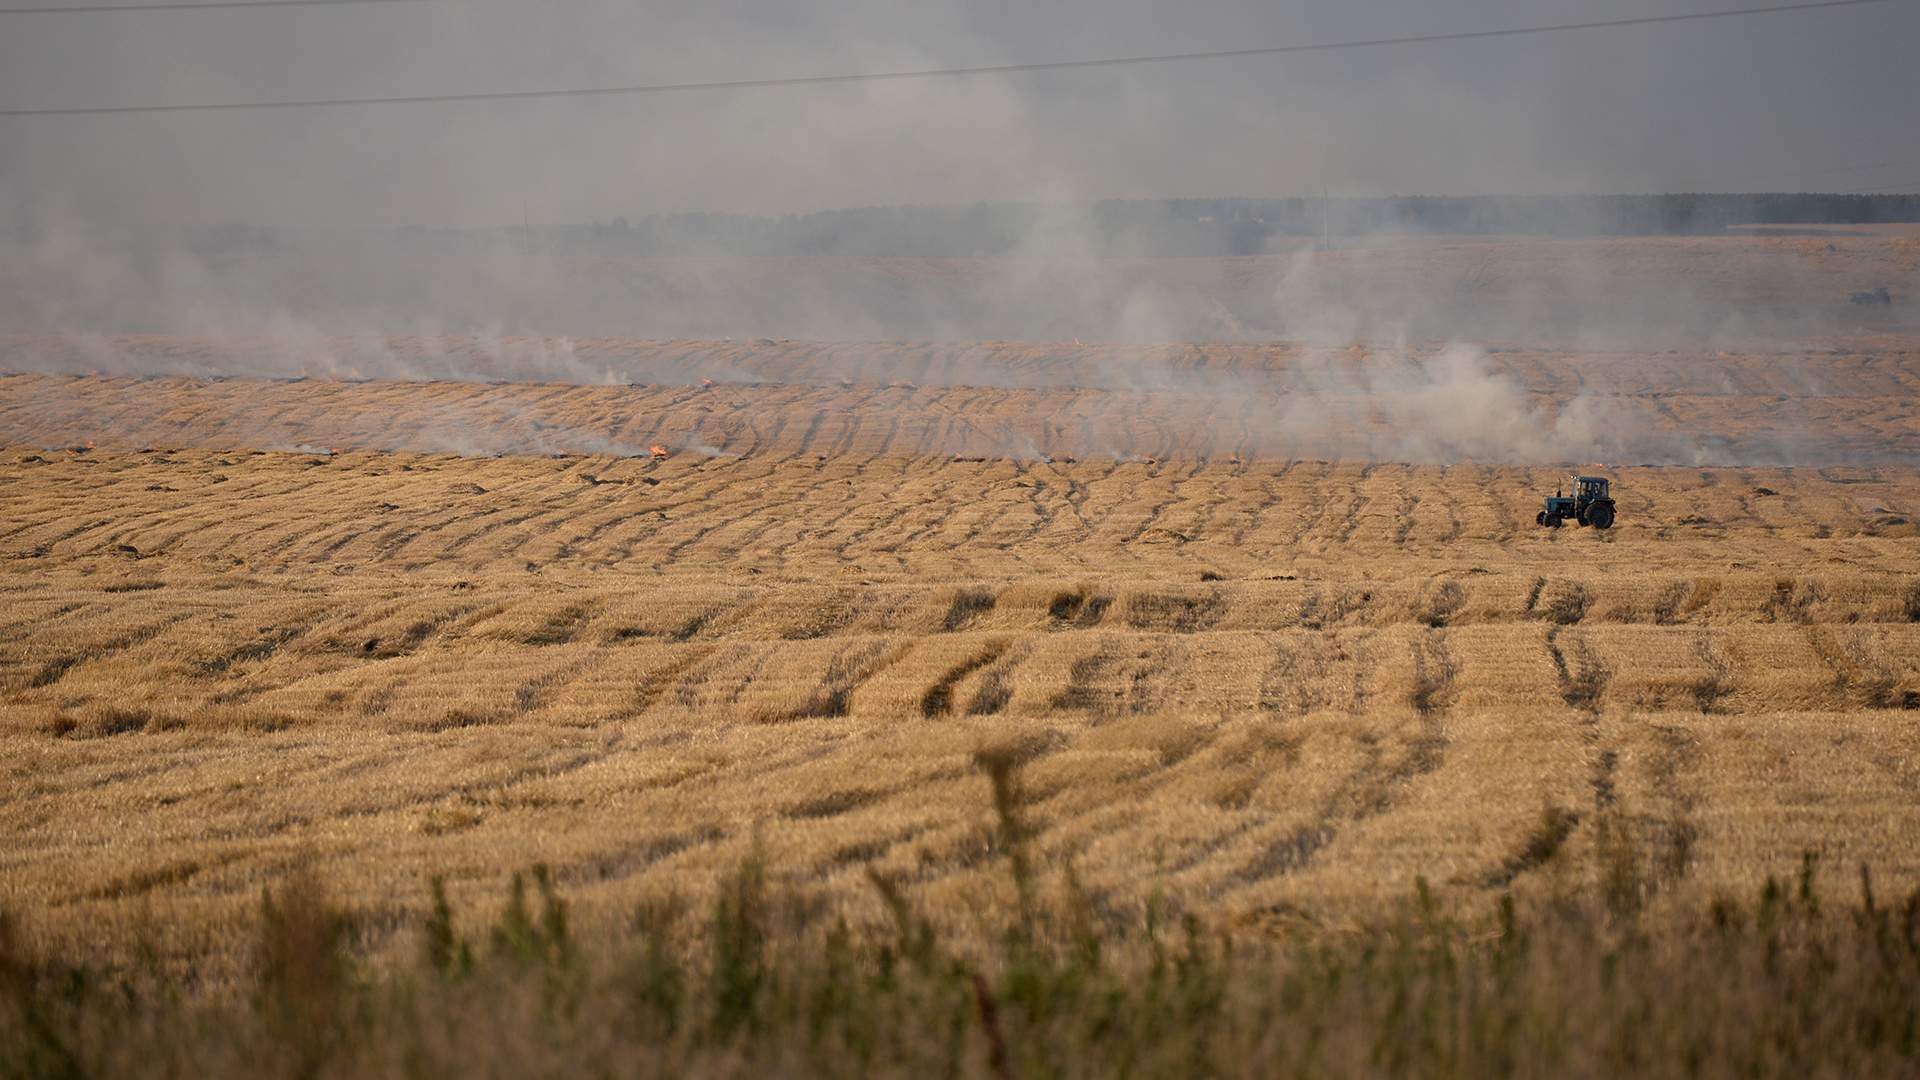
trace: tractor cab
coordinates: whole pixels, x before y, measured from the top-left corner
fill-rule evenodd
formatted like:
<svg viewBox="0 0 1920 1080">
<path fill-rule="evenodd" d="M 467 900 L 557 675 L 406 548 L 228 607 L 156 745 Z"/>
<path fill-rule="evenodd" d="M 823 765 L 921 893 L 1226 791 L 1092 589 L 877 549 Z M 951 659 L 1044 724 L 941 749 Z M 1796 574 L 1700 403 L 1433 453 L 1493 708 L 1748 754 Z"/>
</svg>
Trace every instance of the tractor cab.
<svg viewBox="0 0 1920 1080">
<path fill-rule="evenodd" d="M 1607 478 L 1595 476 L 1576 476 L 1573 481 L 1574 493 L 1570 496 L 1559 490 L 1554 496 L 1546 498 L 1544 509 L 1536 516 L 1537 524 L 1556 528 L 1570 518 L 1583 527 L 1590 525 L 1598 529 L 1609 529 L 1615 520 L 1615 504 L 1610 495 L 1610 486 Z"/>
</svg>

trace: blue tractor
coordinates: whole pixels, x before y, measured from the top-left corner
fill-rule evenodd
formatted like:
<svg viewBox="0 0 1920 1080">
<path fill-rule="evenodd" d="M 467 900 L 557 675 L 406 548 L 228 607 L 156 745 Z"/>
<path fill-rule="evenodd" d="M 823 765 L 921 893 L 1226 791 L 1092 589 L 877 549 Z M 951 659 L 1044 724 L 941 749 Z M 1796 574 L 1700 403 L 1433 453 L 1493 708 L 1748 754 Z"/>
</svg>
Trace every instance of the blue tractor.
<svg viewBox="0 0 1920 1080">
<path fill-rule="evenodd" d="M 1543 526 L 1557 528 L 1570 519 L 1581 525 L 1603 530 L 1611 527 L 1615 517 L 1615 503 L 1609 493 L 1609 482 L 1605 477 L 1579 476 L 1574 478 L 1575 494 L 1569 497 L 1560 491 L 1545 500 L 1545 507 L 1536 517 L 1537 523 Z"/>
</svg>

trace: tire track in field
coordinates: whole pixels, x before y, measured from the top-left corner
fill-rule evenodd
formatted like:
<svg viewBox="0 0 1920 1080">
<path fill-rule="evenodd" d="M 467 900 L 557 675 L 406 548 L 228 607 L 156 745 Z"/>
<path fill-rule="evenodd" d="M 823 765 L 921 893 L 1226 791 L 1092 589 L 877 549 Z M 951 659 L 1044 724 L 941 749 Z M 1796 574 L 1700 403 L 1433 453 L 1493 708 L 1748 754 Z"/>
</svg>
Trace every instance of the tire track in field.
<svg viewBox="0 0 1920 1080">
<path fill-rule="evenodd" d="M 789 503 L 781 499 L 775 498 L 753 507 L 724 524 L 728 526 L 740 525 L 750 521 L 754 523 L 727 549 L 723 549 L 719 554 L 729 559 L 737 558 L 743 555 L 769 554 L 758 547 L 762 537 L 779 526 L 792 524 L 791 520 L 775 513 Z M 784 563 L 784 557 L 775 555 L 778 562 Z"/>
<path fill-rule="evenodd" d="M 10 632 L 24 632 L 31 629 L 37 633 L 44 633 L 51 627 L 63 621 L 83 621 L 91 616 L 113 610 L 111 604 L 98 602 L 81 603 L 70 602 L 57 605 L 51 608 L 7 624 L 6 629 Z M 73 620 L 68 617 L 78 615 Z"/>
<path fill-rule="evenodd" d="M 830 503 L 820 507 L 807 526 L 795 535 L 794 544 L 817 539 L 824 548 L 824 561 L 832 565 L 844 565 L 854 560 L 849 552 L 862 530 L 848 527 L 850 516 L 868 501 L 855 477 L 864 479 L 865 465 L 855 465 L 851 477 L 837 472 L 830 475 L 823 474 L 822 484 L 840 496 Z M 821 555 L 809 555 L 813 559 L 822 559 Z"/>
<path fill-rule="evenodd" d="M 1618 740 L 1603 740 L 1599 731 L 1599 717 L 1609 682 L 1613 679 L 1613 674 L 1584 640 L 1568 631 L 1571 624 L 1565 621 L 1548 629 L 1546 644 L 1563 702 L 1585 716 L 1580 719 L 1580 741 L 1588 754 L 1588 783 L 1594 795 L 1594 824 L 1599 844 L 1607 846 L 1612 831 L 1622 826 L 1619 787 L 1620 749 Z M 1561 642 L 1569 642 L 1569 648 L 1561 648 Z"/>
<path fill-rule="evenodd" d="M 924 497 L 914 501 L 918 505 L 903 507 L 902 516 L 909 511 L 925 511 L 929 505 L 952 505 L 945 495 L 958 482 L 957 467 L 952 458 L 944 458 L 923 479 L 935 485 Z M 946 524 L 945 515 L 932 515 L 925 525 L 918 526 L 897 540 L 875 545 L 873 550 L 884 553 L 893 553 L 902 548 L 911 547 Z"/>
<path fill-rule="evenodd" d="M 464 782 L 453 786 L 446 795 L 477 809 L 507 811 L 532 808 L 543 809 L 558 807 L 578 808 L 587 805 L 586 796 L 536 796 L 517 792 L 528 785 L 556 780 L 608 759 L 615 751 L 615 745 L 601 744 L 585 747 L 566 754 L 558 760 L 543 760 L 521 765 L 502 777 Z"/>
<path fill-rule="evenodd" d="M 1447 466 L 1442 469 L 1441 475 L 1442 479 L 1439 487 L 1448 519 L 1448 528 L 1439 540 L 1440 546 L 1444 547 L 1456 543 L 1463 535 L 1463 523 L 1459 511 L 1460 501 L 1456 496 L 1451 482 L 1456 470 L 1455 466 Z M 1484 491 L 1486 487 L 1479 485 L 1472 485 L 1475 490 Z"/>
<path fill-rule="evenodd" d="M 1067 471 L 1062 478 L 1067 485 L 1064 497 L 1081 530 L 1079 539 L 1083 541 L 1093 537 L 1108 515 L 1103 513 L 1098 520 L 1090 520 L 1087 515 L 1087 504 L 1092 493 L 1093 486 L 1113 477 L 1119 467 L 1119 463 L 1110 461 L 1106 463 L 1101 475 L 1085 481 L 1080 480 Z"/>
<path fill-rule="evenodd" d="M 1368 463 L 1362 466 L 1358 477 L 1353 486 L 1335 540 L 1342 545 L 1349 544 L 1357 531 L 1361 512 L 1373 501 L 1371 496 L 1362 494 L 1361 491 L 1378 467 L 1375 463 Z"/>
<path fill-rule="evenodd" d="M 716 643 L 702 643 L 682 646 L 679 655 L 660 667 L 650 672 L 639 681 L 627 706 L 611 718 L 613 722 L 637 719 L 652 709 L 672 690 L 679 686 L 686 677 L 700 666 L 721 647 Z"/>
<path fill-rule="evenodd" d="M 1225 490 L 1225 483 L 1217 478 L 1210 478 L 1204 482 L 1209 486 L 1209 493 L 1198 500 L 1200 504 L 1188 532 L 1192 540 L 1203 540 L 1210 539 L 1213 523 L 1221 508 L 1232 500 Z M 1205 466 L 1197 466 L 1184 483 L 1202 484 L 1200 472 Z M 1243 466 L 1236 466 L 1232 475 L 1239 473 Z M 1189 502 L 1197 500 L 1185 499 Z"/>
<path fill-rule="evenodd" d="M 487 511 L 476 516 L 475 521 L 486 523 L 473 530 L 451 538 L 441 550 L 438 557 L 442 559 L 454 558 L 473 544 L 504 529 L 513 528 L 551 512 L 548 508 L 525 509 L 516 506 Z M 358 533 L 348 536 L 349 541 Z"/>
<path fill-rule="evenodd" d="M 1176 669 L 1181 655 L 1187 650 L 1175 635 L 1153 632 L 1104 637 L 1090 652 L 1084 653 L 1069 665 L 1067 685 L 1055 693 L 1048 703 L 1051 710 L 1059 712 L 1081 712 L 1095 724 L 1119 717 L 1144 714 L 1161 708 L 1169 689 L 1161 676 Z"/>
<path fill-rule="evenodd" d="M 893 555 L 904 570 L 910 565 L 896 553 L 905 541 L 884 539 L 895 525 L 911 513 L 924 508 L 926 500 L 903 497 L 888 500 L 889 511 L 882 516 L 868 518 L 853 531 L 840 548 L 842 554 L 855 547 L 865 545 L 870 537 L 874 541 L 868 549 L 877 553 Z M 953 463 L 949 459 L 938 464 L 924 474 L 916 473 L 911 462 L 902 463 L 896 483 L 902 486 L 919 481 L 924 477 L 932 477 Z"/>
<path fill-rule="evenodd" d="M 1231 534 L 1230 543 L 1236 548 L 1242 548 L 1249 534 L 1258 535 L 1263 531 L 1264 518 L 1280 500 L 1278 486 L 1283 484 L 1296 463 L 1290 459 L 1283 465 L 1278 473 L 1261 477 L 1258 484 L 1259 498 L 1256 504 L 1245 512 Z"/>
<path fill-rule="evenodd" d="M 1695 636 L 1694 652 L 1708 670 L 1708 674 L 1695 683 L 1692 690 L 1695 705 L 1704 716 L 1714 713 L 1722 700 L 1733 692 L 1735 679 L 1733 667 L 1723 648 L 1710 631 L 1702 630 Z"/>
<path fill-rule="evenodd" d="M 1901 706 L 1901 696 L 1895 691 L 1900 678 L 1892 669 L 1872 655 L 1864 640 L 1856 633 L 1852 642 L 1840 641 L 1841 630 L 1832 627 L 1808 624 L 1801 629 L 1809 646 L 1828 671 L 1831 679 L 1830 688 L 1837 709 L 1846 711 L 1858 708 L 1889 709 Z"/>
<path fill-rule="evenodd" d="M 103 517 L 82 522 L 69 528 L 50 539 L 36 543 L 35 548 L 51 551 L 55 546 L 75 540 L 89 532 L 111 527 L 116 520 L 111 517 Z"/>
<path fill-rule="evenodd" d="M 919 709 L 923 718 L 933 719 L 950 714 L 954 710 L 956 689 L 968 676 L 995 663 L 1009 650 L 1009 642 L 1005 639 L 990 639 L 971 655 L 944 671 L 920 696 Z"/>
<path fill-rule="evenodd" d="M 1582 723 L 1590 727 L 1597 722 L 1612 673 L 1593 652 L 1584 639 L 1568 634 L 1563 639 L 1570 642 L 1572 657 L 1561 646 L 1566 625 L 1549 627 L 1543 642 L 1554 665 L 1560 693 L 1566 705 L 1586 715 Z"/>
<path fill-rule="evenodd" d="M 175 626 L 192 618 L 200 613 L 195 610 L 170 615 L 148 624 L 137 626 L 125 633 L 102 642 L 83 652 L 62 653 L 40 663 L 38 669 L 25 681 L 24 688 L 34 690 L 51 687 L 59 683 L 75 668 L 110 658 L 159 637 Z"/>
<path fill-rule="evenodd" d="M 1026 491 L 1026 502 L 1033 519 L 1022 535 L 1007 542 L 1005 547 L 1014 548 L 1036 540 L 1050 528 L 1056 515 L 1055 511 L 1046 504 L 1052 491 L 1045 480 L 1041 479 L 1032 463 L 1024 461 L 1014 461 L 1015 485 Z"/>
<path fill-rule="evenodd" d="M 242 644 L 226 648 L 212 656 L 195 659 L 191 663 L 192 672 L 203 678 L 223 679 L 235 665 L 259 663 L 272 659 L 287 646 L 302 638 L 324 623 L 332 612 L 326 606 L 307 611 L 299 618 L 280 620 L 278 626 L 264 627 L 251 639 Z"/>
<path fill-rule="evenodd" d="M 1214 889 L 1217 894 L 1294 873 L 1308 866 L 1347 829 L 1392 810 L 1405 798 L 1410 783 L 1443 767 L 1449 740 L 1445 719 L 1458 698 L 1458 667 L 1448 646 L 1446 630 L 1430 629 L 1411 639 L 1414 677 L 1407 701 L 1415 713 L 1412 733 L 1401 738 L 1400 753 L 1392 757 L 1373 734 L 1360 736 L 1363 760 L 1322 803 L 1309 822 L 1267 845 L 1263 851 Z"/>
<path fill-rule="evenodd" d="M 447 537 L 435 556 L 439 558 L 451 558 L 475 542 L 504 528 L 516 526 L 552 510 L 547 500 L 532 501 L 524 498 L 523 489 L 542 491 L 550 488 L 553 482 L 551 475 L 524 478 L 485 492 L 496 503 L 504 501 L 506 505 L 477 506 L 442 523 L 421 530 L 420 538 L 437 537 L 444 531 L 460 524 L 471 523 L 478 528 Z"/>
<path fill-rule="evenodd" d="M 59 509 L 47 510 L 41 507 L 35 507 L 36 513 L 19 512 L 16 520 L 12 523 L 0 522 L 0 542 L 10 541 L 15 537 L 34 530 L 47 527 L 69 516 L 66 506 L 62 505 Z"/>
<path fill-rule="evenodd" d="M 650 491 L 657 496 L 662 487 L 672 486 L 660 502 L 652 502 L 637 508 L 623 519 L 615 522 L 601 535 L 616 534 L 618 538 L 608 541 L 609 550 L 600 557 L 602 563 L 620 565 L 632 560 L 636 549 L 651 542 L 661 533 L 689 520 L 685 515 L 687 508 L 692 507 L 696 516 L 728 498 L 735 486 L 734 478 L 710 479 L 694 473 L 682 473 L 664 478 Z M 768 465 L 759 474 L 736 478 L 739 484 L 765 485 L 774 479 L 777 465 Z M 615 533 L 621 526 L 631 526 L 631 532 Z"/>
<path fill-rule="evenodd" d="M 742 700 L 761 674 L 776 657 L 778 649 L 765 644 L 753 645 L 741 644 L 733 653 L 733 658 L 746 663 L 736 682 L 719 694 L 719 704 L 731 715 L 738 715 Z M 684 680 L 676 689 L 676 697 L 679 703 L 691 709 L 699 704 L 699 694 Z"/>
<path fill-rule="evenodd" d="M 904 657 L 914 646 L 913 642 L 894 644 L 880 641 L 850 645 L 843 648 L 829 663 L 819 683 L 810 693 L 806 701 L 794 708 L 759 717 L 762 723 L 784 723 L 812 719 L 840 718 L 849 715 L 853 695 L 860 687 Z"/>
<path fill-rule="evenodd" d="M 405 524 L 409 530 L 403 538 L 392 538 L 386 553 L 387 558 L 401 562 L 410 548 L 420 548 L 411 558 L 433 560 L 445 557 L 448 550 L 443 542 L 450 539 L 441 535 L 444 530 L 465 522 L 476 522 L 495 511 L 479 506 L 454 509 L 450 513 L 430 512 L 415 512 Z M 431 544 L 443 544 L 437 548 Z"/>
<path fill-rule="evenodd" d="M 524 681 L 516 688 L 513 699 L 513 711 L 522 718 L 544 709 L 556 694 L 575 681 L 593 667 L 607 659 L 599 650 L 595 650 L 562 666 L 534 676 Z"/>
<path fill-rule="evenodd" d="M 1704 755 L 1697 737 L 1684 727 L 1676 725 L 1652 725 L 1656 751 L 1648 757 L 1652 793 L 1660 806 L 1643 820 L 1643 840 L 1650 853 L 1653 888 L 1664 888 L 1686 877 L 1692 866 L 1692 855 L 1700 832 L 1693 816 L 1700 796 L 1683 782 L 1681 774 L 1699 770 Z"/>
<path fill-rule="evenodd" d="M 551 540 L 560 538 L 560 528 L 579 519 L 584 513 L 578 505 L 578 493 L 558 496 L 544 501 L 541 510 L 526 522 L 538 523 L 549 518 L 554 519 L 552 527 L 543 527 L 539 524 L 532 524 L 520 530 L 497 550 L 495 558 L 517 560 L 522 549 L 534 539 Z"/>
<path fill-rule="evenodd" d="M 651 411 L 651 422 L 643 435 L 633 441 L 634 446 L 646 446 L 660 442 L 662 426 L 669 420 L 677 416 L 681 407 L 701 396 L 708 388 L 696 385 L 679 389 L 662 405 L 654 407 Z"/>
<path fill-rule="evenodd" d="M 1516 514 L 1513 507 L 1518 504 L 1516 499 L 1504 496 L 1498 489 L 1498 482 L 1509 474 L 1508 469 L 1482 465 L 1477 489 L 1490 496 L 1490 505 L 1498 523 L 1498 531 L 1493 540 L 1502 551 L 1507 550 L 1512 541 L 1528 526 L 1523 514 Z"/>
<path fill-rule="evenodd" d="M 1290 647 L 1284 636 L 1276 636 L 1272 644 L 1273 656 L 1263 672 L 1258 692 L 1257 707 L 1263 712 L 1294 716 L 1304 715 L 1319 703 L 1317 697 L 1309 690 L 1301 673 L 1299 650 Z"/>
<path fill-rule="evenodd" d="M 795 493 L 776 487 L 740 513 L 724 514 L 716 509 L 726 501 L 720 494 L 729 492 L 737 485 L 730 480 L 721 482 L 718 492 L 696 488 L 680 501 L 649 508 L 649 516 L 636 521 L 636 532 L 623 540 L 616 550 L 616 561 L 622 563 L 634 558 L 635 549 L 645 546 L 670 529 L 691 525 L 694 533 L 661 549 L 656 559 L 657 566 L 670 566 L 694 552 L 707 537 L 726 527 L 788 507 L 810 505 L 818 492 L 835 479 L 816 469 L 805 486 Z M 806 534 L 804 530 L 777 553 L 781 565 L 785 565 L 785 556 Z M 776 519 L 768 522 L 768 527 L 779 524 L 794 524 L 796 519 Z M 775 474 L 770 470 L 761 480 L 771 479 Z M 690 516 L 684 512 L 689 505 L 695 509 Z"/>
<path fill-rule="evenodd" d="M 1300 546 L 1325 517 L 1330 505 L 1330 500 L 1324 489 L 1325 483 L 1331 476 L 1335 467 L 1328 463 L 1321 463 L 1319 475 L 1313 478 L 1311 491 L 1305 494 L 1307 502 L 1307 511 L 1292 534 L 1288 538 L 1284 546 L 1291 548 Z"/>
<path fill-rule="evenodd" d="M 884 388 L 868 386 L 857 399 L 844 405 L 842 414 L 845 418 L 841 426 L 842 430 L 834 439 L 828 451 L 829 457 L 845 457 L 850 455 L 865 423 L 866 411 L 877 395 L 884 392 Z"/>
<path fill-rule="evenodd" d="M 1156 462 L 1148 465 L 1148 481 L 1159 481 L 1164 474 L 1167 478 L 1166 496 L 1150 504 L 1147 515 L 1117 541 L 1117 546 L 1124 547 L 1132 545 L 1151 529 L 1166 510 L 1182 500 L 1179 491 L 1180 484 L 1193 476 L 1199 467 L 1196 463 L 1187 467 L 1187 476 L 1184 478 L 1171 474 L 1168 468 Z"/>
<path fill-rule="evenodd" d="M 1404 491 L 1396 510 L 1398 521 L 1392 535 L 1393 546 L 1404 548 L 1416 525 L 1415 514 L 1423 499 L 1420 495 L 1411 491 Z"/>
<path fill-rule="evenodd" d="M 664 635 L 665 640 L 677 644 L 699 639 L 712 640 L 722 637 L 725 633 L 743 622 L 767 603 L 767 598 L 743 590 L 730 601 L 712 604 L 700 610 L 679 626 Z"/>
<path fill-rule="evenodd" d="M 1018 503 L 997 499 L 988 504 L 985 514 L 973 514 L 967 524 L 966 531 L 959 539 L 948 542 L 944 550 L 952 556 L 964 575 L 973 576 L 972 560 L 965 554 L 978 546 L 982 536 L 990 533 L 998 523 L 1014 510 Z M 1000 550 L 1005 550 L 1006 544 L 993 545 Z"/>
</svg>

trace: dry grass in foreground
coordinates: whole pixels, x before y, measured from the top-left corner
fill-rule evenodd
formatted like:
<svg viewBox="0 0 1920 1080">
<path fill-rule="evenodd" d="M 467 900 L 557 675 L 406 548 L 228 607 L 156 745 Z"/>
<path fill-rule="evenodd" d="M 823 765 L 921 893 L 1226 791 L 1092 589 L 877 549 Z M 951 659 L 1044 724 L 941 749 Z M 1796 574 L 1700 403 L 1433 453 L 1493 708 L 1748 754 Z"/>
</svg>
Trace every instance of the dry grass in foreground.
<svg viewBox="0 0 1920 1080">
<path fill-rule="evenodd" d="M 997 807 L 993 860 L 1016 894 L 992 934 L 956 947 L 951 930 L 926 917 L 897 879 L 873 870 L 868 885 L 890 912 L 888 928 L 859 935 L 801 895 L 771 885 L 757 856 L 724 877 L 704 911 L 667 899 L 635 909 L 623 930 L 581 937 L 548 868 L 514 876 L 507 905 L 480 934 L 465 931 L 438 879 L 413 941 L 414 959 L 369 966 L 363 955 L 366 921 L 331 905 L 323 884 L 302 872 L 264 895 L 253 923 L 247 973 L 238 984 L 180 982 L 146 960 L 107 969 L 22 949 L 0 914 L 0 1041 L 8 1075 L 366 1076 L 371 1075 L 984 1075 L 1820 1076 L 1909 1075 L 1920 1065 L 1920 892 L 1883 907 L 1863 866 L 1854 902 L 1824 903 L 1809 854 L 1795 884 L 1769 878 L 1757 899 L 1648 918 L 1648 859 L 1617 820 L 1601 819 L 1608 837 L 1578 881 L 1525 908 L 1509 893 L 1482 914 L 1449 916 L 1419 880 L 1411 897 L 1368 918 L 1358 933 L 1214 934 L 1159 896 L 1117 908 L 1086 892 L 1071 868 L 1036 866 L 1015 759 L 982 754 Z"/>
</svg>

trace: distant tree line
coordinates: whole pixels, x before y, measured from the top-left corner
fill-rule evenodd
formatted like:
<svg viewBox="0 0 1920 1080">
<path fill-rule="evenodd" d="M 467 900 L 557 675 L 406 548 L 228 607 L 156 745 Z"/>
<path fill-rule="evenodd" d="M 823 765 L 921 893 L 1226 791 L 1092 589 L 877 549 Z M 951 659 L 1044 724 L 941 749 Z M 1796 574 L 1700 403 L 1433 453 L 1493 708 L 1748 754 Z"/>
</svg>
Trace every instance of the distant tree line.
<svg viewBox="0 0 1920 1080">
<path fill-rule="evenodd" d="M 1224 255 L 1260 253 L 1276 238 L 1394 233 L 1559 235 L 1570 236 L 1712 235 L 1741 224 L 1857 224 L 1920 221 L 1920 195 L 1860 195 L 1779 193 L 1588 196 L 1118 200 L 1075 205 L 993 204 L 860 208 L 774 218 L 711 214 L 649 216 L 637 222 L 540 230 L 542 240 L 639 254 L 702 253 L 787 255 L 936 256 L 1000 256 L 1028 249 L 1053 252 L 1080 249 L 1095 255 Z"/>
<path fill-rule="evenodd" d="M 1741 224 L 1818 225 L 1920 222 L 1920 194 L 1761 193 L 1580 196 L 1424 196 L 1344 198 L 1114 200 L 1079 204 L 979 204 L 856 208 L 777 217 L 708 213 L 653 215 L 629 222 L 480 229 L 404 229 L 405 241 L 450 251 L 491 249 L 507 243 L 542 252 L 636 257 L 690 255 L 925 257 L 988 257 L 1033 252 L 1103 256 L 1197 256 L 1257 254 L 1285 238 L 1387 234 L 1609 236 L 1714 235 Z M 205 233 L 213 247 L 260 246 L 262 229 L 223 227 Z"/>
</svg>

